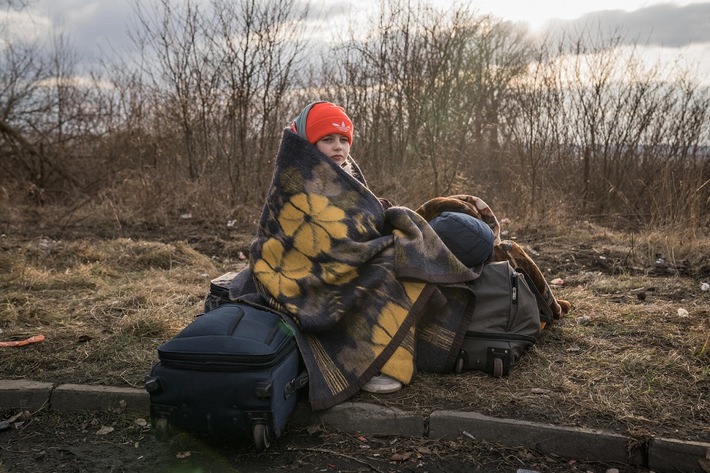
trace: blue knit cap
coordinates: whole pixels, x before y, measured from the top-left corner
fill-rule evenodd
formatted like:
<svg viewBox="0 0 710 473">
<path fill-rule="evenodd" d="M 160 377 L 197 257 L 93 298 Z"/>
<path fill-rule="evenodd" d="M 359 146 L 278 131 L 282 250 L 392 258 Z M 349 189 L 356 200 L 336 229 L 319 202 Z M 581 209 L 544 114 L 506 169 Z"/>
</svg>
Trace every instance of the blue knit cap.
<svg viewBox="0 0 710 473">
<path fill-rule="evenodd" d="M 465 213 L 445 211 L 432 219 L 429 223 L 446 245 L 461 262 L 468 267 L 473 268 L 485 263 L 491 256 L 493 251 L 494 235 L 492 229 L 483 221 Z"/>
</svg>

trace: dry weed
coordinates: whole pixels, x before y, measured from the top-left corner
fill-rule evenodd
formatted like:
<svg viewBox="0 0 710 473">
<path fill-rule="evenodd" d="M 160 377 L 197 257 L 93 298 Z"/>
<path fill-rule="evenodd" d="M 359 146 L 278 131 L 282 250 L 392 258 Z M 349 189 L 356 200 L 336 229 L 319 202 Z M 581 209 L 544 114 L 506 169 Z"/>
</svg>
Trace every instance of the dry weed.
<svg viewBox="0 0 710 473">
<path fill-rule="evenodd" d="M 699 284 L 710 275 L 708 238 L 690 240 L 679 237 L 615 231 L 590 223 L 564 227 L 517 228 L 514 223 L 505 227 L 532 255 L 549 278 L 561 277 L 565 285 L 554 288 L 557 296 L 573 302 L 573 312 L 547 329 L 539 343 L 525 355 L 506 378 L 496 380 L 476 371 L 457 376 L 419 373 L 412 385 L 393 395 L 377 396 L 361 393 L 354 398 L 426 413 L 443 408 L 475 410 L 485 414 L 567 425 L 608 429 L 630 434 L 641 443 L 652 434 L 704 441 L 710 441 L 710 351 L 710 291 L 702 291 Z M 18 349 L 3 349 L 0 378 L 21 378 L 58 382 L 139 386 L 157 357 L 156 347 L 189 323 L 200 310 L 211 278 L 244 265 L 233 256 L 247 249 L 251 235 L 223 238 L 191 227 L 183 239 L 177 231 L 173 242 L 136 238 L 29 238 L 10 235 L 0 239 L 0 326 L 2 339 L 17 339 L 43 333 L 47 341 Z M 648 255 L 658 252 L 671 257 L 664 267 L 657 267 Z"/>
<path fill-rule="evenodd" d="M 9 270 L 0 273 L 0 285 L 4 290 L 0 305 L 2 337 L 15 339 L 42 333 L 47 341 L 28 350 L 5 351 L 3 358 L 2 375 L 60 382 L 68 381 L 95 384 L 128 384 L 137 386 L 155 357 L 155 346 L 173 335 L 200 311 L 209 278 L 218 272 L 212 260 L 181 242 L 170 244 L 123 239 L 90 241 L 86 240 L 66 241 L 42 239 L 31 242 L 5 242 L 12 261 Z"/>
</svg>

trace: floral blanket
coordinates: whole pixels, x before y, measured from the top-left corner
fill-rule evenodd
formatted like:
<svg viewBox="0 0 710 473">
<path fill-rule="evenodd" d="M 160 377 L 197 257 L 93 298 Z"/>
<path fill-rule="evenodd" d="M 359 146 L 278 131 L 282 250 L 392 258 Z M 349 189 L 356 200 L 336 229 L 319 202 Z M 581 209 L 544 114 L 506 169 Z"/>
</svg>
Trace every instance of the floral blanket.
<svg viewBox="0 0 710 473">
<path fill-rule="evenodd" d="M 350 397 L 374 375 L 383 372 L 405 383 L 410 383 L 417 367 L 431 371 L 450 371 L 470 318 L 472 299 L 466 283 L 478 275 L 460 263 L 418 213 L 403 207 L 384 208 L 381 202 L 367 187 L 324 156 L 312 145 L 289 130 L 285 130 L 256 237 L 250 249 L 250 270 L 261 300 L 284 315 L 293 328 L 309 375 L 309 398 L 313 409 L 326 409 Z"/>
</svg>

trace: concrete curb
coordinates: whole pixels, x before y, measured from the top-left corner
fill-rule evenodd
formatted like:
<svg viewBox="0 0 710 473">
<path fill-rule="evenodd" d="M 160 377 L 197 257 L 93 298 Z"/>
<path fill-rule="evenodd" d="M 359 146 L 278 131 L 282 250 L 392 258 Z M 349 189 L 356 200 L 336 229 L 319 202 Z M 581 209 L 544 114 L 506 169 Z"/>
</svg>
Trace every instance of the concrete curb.
<svg viewBox="0 0 710 473">
<path fill-rule="evenodd" d="M 429 436 L 437 438 L 442 437 L 455 437 L 464 433 L 468 437 L 511 446 L 524 445 L 546 453 L 554 453 L 560 456 L 590 461 L 599 461 L 642 466 L 645 460 L 641 445 L 632 445 L 629 438 L 618 434 L 597 430 L 573 427 L 564 427 L 525 421 L 495 418 L 472 412 L 438 411 L 431 414 L 429 424 Z"/>
<path fill-rule="evenodd" d="M 707 473 L 710 469 L 710 443 L 654 438 L 642 445 L 635 439 L 614 433 L 591 429 L 567 427 L 510 419 L 495 418 L 473 412 L 433 411 L 426 420 L 420 415 L 392 408 L 367 403 L 345 402 L 325 411 L 312 412 L 306 403 L 299 404 L 289 421 L 295 425 L 306 426 L 321 422 L 340 430 L 353 433 L 436 438 L 466 438 L 511 446 L 523 446 L 543 453 L 584 460 L 643 466 L 656 473 L 673 473 L 679 471 L 690 473 Z M 150 405 L 149 395 L 143 389 L 69 384 L 57 384 L 20 380 L 0 380 L 0 410 L 17 409 L 36 410 L 46 407 L 59 412 L 68 412 L 82 410 L 127 410 L 147 415 Z"/>
<path fill-rule="evenodd" d="M 145 390 L 132 388 L 78 385 L 74 384 L 62 384 L 53 389 L 51 396 L 51 408 L 56 411 L 99 410 L 128 410 L 149 412 L 150 406 L 150 400 L 148 394 Z"/>
</svg>

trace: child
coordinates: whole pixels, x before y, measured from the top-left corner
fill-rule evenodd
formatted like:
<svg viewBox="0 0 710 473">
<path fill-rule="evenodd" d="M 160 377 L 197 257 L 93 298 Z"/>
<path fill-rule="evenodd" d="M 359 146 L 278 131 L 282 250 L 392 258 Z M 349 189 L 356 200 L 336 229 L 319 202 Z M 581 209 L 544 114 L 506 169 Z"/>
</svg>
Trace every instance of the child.
<svg viewBox="0 0 710 473">
<path fill-rule="evenodd" d="M 365 185 L 367 185 L 360 169 L 350 155 L 350 150 L 353 139 L 353 125 L 343 108 L 332 103 L 323 101 L 312 103 L 305 107 L 291 125 L 291 129 L 316 147 L 323 154 L 337 164 L 345 171 L 357 179 Z M 371 378 L 361 389 L 368 392 L 377 393 L 389 393 L 398 391 L 403 387 L 401 382 L 387 375 L 381 374 Z M 389 203 L 381 198 L 385 206 Z"/>
<path fill-rule="evenodd" d="M 350 155 L 350 150 L 353 140 L 353 125 L 343 108 L 329 102 L 320 101 L 311 103 L 305 107 L 291 125 L 291 129 L 316 147 L 320 151 L 354 177 L 367 186 L 362 172 Z"/>
</svg>

